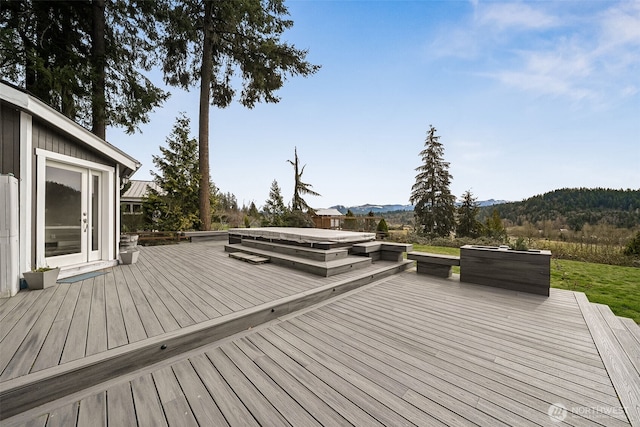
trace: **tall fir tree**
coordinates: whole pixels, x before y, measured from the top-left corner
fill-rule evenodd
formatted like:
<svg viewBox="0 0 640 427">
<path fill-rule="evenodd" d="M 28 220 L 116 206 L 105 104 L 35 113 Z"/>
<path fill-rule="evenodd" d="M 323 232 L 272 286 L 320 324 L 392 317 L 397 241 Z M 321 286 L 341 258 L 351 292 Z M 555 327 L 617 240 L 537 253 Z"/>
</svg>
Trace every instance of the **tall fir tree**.
<svg viewBox="0 0 640 427">
<path fill-rule="evenodd" d="M 145 213 L 155 219 L 154 224 L 156 229 L 173 231 L 184 230 L 193 230 L 199 228 L 199 201 L 200 175 L 197 154 L 198 141 L 194 138 L 190 138 L 190 121 L 183 112 L 177 118 L 171 133 L 166 139 L 167 147 L 160 147 L 161 155 L 152 158 L 158 172 L 151 172 L 160 191 L 151 191 L 144 205 Z M 215 188 L 210 184 L 209 191 Z"/>
<path fill-rule="evenodd" d="M 200 89 L 199 118 L 199 149 L 200 169 L 204 184 L 209 181 L 209 118 L 210 104 L 223 109 L 230 104 L 236 93 L 233 85 L 241 80 L 240 104 L 252 109 L 257 102 L 279 102 L 275 92 L 282 87 L 287 77 L 297 75 L 306 76 L 315 73 L 320 67 L 305 61 L 307 52 L 281 40 L 284 31 L 293 26 L 293 21 L 288 18 L 288 11 L 283 0 L 184 0 L 171 5 L 163 50 L 163 69 L 166 83 L 186 88 L 197 85 Z M 201 225 L 203 230 L 209 229 L 207 192 L 202 192 L 200 196 Z"/>
<path fill-rule="evenodd" d="M 456 235 L 459 237 L 470 237 L 474 238 L 479 237 L 482 233 L 482 223 L 478 221 L 477 217 L 480 209 L 479 206 L 470 190 L 467 190 L 462 197 L 462 204 L 457 208 L 458 216 L 458 220 L 456 230 Z"/>
<path fill-rule="evenodd" d="M 0 73 L 8 80 L 26 89 L 68 117 L 91 129 L 93 133 L 104 139 L 107 125 L 123 127 L 130 133 L 134 132 L 140 123 L 147 123 L 149 112 L 160 105 L 169 95 L 152 84 L 142 72 L 150 70 L 156 59 L 155 46 L 159 39 L 155 24 L 165 17 L 166 1 L 106 0 L 80 1 L 53 1 L 17 0 L 1 2 L 0 11 Z"/>
<path fill-rule="evenodd" d="M 269 195 L 269 199 L 266 200 L 263 209 L 263 217 L 262 226 L 274 226 L 278 227 L 284 225 L 284 218 L 288 208 L 285 206 L 281 190 L 276 180 L 274 180 L 271 185 Z"/>
<path fill-rule="evenodd" d="M 443 161 L 444 147 L 439 141 L 440 137 L 436 135 L 436 130 L 431 124 L 425 142 L 425 147 L 420 153 L 423 164 L 415 169 L 418 173 L 411 192 L 410 201 L 415 206 L 414 214 L 417 230 L 419 234 L 430 237 L 448 237 L 455 228 L 455 197 L 451 193 L 449 187 L 452 177 L 448 170 L 450 163 Z"/>
</svg>

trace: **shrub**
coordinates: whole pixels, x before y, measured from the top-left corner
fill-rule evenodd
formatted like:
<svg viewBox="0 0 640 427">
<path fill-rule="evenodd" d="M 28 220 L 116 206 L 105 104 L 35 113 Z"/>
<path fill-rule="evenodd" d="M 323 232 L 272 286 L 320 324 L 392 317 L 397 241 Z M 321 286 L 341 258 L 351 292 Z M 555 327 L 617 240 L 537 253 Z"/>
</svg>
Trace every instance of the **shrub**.
<svg viewBox="0 0 640 427">
<path fill-rule="evenodd" d="M 629 242 L 623 251 L 624 255 L 629 256 L 640 256 L 640 231 L 638 231 L 634 237 Z"/>
</svg>

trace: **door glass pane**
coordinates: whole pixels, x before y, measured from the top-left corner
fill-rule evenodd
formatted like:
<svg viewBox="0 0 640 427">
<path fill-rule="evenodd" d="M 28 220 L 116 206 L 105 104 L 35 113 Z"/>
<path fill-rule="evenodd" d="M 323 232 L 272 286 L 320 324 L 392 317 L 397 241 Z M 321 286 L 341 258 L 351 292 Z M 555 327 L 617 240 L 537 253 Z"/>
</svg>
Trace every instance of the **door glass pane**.
<svg viewBox="0 0 640 427">
<path fill-rule="evenodd" d="M 78 172 L 47 166 L 46 171 L 45 206 L 45 257 L 81 253 L 81 248 L 82 207 L 81 200 L 82 173 Z"/>
<path fill-rule="evenodd" d="M 99 217 L 100 219 L 99 204 L 99 200 L 100 196 L 99 191 L 99 176 L 93 175 L 92 178 L 91 205 L 91 228 L 92 226 L 91 235 L 91 250 L 93 251 L 98 250 L 99 244 L 99 237 L 98 232 L 100 228 Z"/>
</svg>

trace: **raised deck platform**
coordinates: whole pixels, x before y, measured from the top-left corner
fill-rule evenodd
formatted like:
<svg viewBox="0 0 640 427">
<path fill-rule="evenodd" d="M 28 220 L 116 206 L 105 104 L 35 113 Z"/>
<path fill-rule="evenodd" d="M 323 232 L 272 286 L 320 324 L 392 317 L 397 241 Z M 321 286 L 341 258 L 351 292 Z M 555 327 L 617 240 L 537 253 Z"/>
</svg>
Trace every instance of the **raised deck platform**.
<svg viewBox="0 0 640 427">
<path fill-rule="evenodd" d="M 238 228 L 229 230 L 229 243 L 238 243 L 243 239 L 250 239 L 267 241 L 277 243 L 305 246 L 323 249 L 329 249 L 338 247 L 349 246 L 355 243 L 371 241 L 375 240 L 376 233 L 368 233 L 354 232 L 339 230 L 331 230 L 311 228 L 271 227 L 265 227 L 261 228 Z"/>
<path fill-rule="evenodd" d="M 303 228 L 288 228 L 268 227 L 263 228 L 233 229 L 229 231 L 229 244 L 225 246 L 225 250 L 231 254 L 239 252 L 256 256 L 267 259 L 272 263 L 326 277 L 331 276 L 366 267 L 375 259 L 349 255 L 350 250 L 357 245 L 375 243 L 375 234 L 335 230 Z M 402 262 L 402 249 L 406 250 L 406 245 L 401 245 L 393 248 L 394 257 L 384 257 L 381 259 Z"/>
</svg>

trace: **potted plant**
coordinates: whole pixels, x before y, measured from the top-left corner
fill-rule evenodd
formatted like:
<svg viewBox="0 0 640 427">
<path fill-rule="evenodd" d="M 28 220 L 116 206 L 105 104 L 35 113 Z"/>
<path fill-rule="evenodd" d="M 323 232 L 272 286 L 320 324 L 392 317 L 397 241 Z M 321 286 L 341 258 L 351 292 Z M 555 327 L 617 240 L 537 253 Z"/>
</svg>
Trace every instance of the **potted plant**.
<svg viewBox="0 0 640 427">
<path fill-rule="evenodd" d="M 139 236 L 138 234 L 128 234 L 122 233 L 120 236 L 120 249 L 124 251 L 128 251 L 133 249 L 137 246 L 138 242 Z"/>
<path fill-rule="evenodd" d="M 41 267 L 28 272 L 23 273 L 24 278 L 27 283 L 29 289 L 35 290 L 36 289 L 45 289 L 54 285 L 55 285 L 61 268 Z"/>
<path fill-rule="evenodd" d="M 137 262 L 139 255 L 139 250 L 137 249 L 131 249 L 133 250 L 129 250 L 120 252 L 120 254 L 121 260 L 123 264 L 134 264 Z"/>
</svg>

